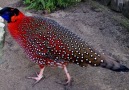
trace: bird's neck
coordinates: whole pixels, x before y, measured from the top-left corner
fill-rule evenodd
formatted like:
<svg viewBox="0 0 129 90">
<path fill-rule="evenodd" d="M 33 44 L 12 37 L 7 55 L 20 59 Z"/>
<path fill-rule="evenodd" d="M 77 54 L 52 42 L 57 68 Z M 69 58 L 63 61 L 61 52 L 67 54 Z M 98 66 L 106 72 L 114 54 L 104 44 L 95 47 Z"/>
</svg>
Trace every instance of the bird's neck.
<svg viewBox="0 0 129 90">
<path fill-rule="evenodd" d="M 22 13 L 20 11 L 18 16 L 13 16 L 11 17 L 11 21 L 12 22 L 8 23 L 8 29 L 13 38 L 17 38 L 18 34 L 19 34 L 18 31 L 18 27 L 23 19 L 24 17 L 25 19 L 25 15 Z"/>
</svg>

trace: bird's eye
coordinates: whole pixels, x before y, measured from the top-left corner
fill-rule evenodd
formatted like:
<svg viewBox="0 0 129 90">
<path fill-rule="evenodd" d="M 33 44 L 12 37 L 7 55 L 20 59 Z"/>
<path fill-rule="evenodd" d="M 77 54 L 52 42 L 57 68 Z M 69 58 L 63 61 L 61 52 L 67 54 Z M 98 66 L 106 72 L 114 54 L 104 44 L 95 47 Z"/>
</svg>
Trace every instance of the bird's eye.
<svg viewBox="0 0 129 90">
<path fill-rule="evenodd" d="M 15 10 L 13 9 L 12 7 L 11 11 Z"/>
</svg>

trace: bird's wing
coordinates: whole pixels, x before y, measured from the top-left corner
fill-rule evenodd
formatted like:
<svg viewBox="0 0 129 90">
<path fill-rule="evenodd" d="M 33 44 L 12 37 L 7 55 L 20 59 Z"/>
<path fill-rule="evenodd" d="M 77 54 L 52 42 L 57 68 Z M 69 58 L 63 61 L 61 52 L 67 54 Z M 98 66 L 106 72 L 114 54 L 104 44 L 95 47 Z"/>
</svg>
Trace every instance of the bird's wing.
<svg viewBox="0 0 129 90">
<path fill-rule="evenodd" d="M 61 43 L 57 42 L 59 41 L 59 39 L 54 31 L 55 27 L 57 27 L 59 24 L 54 21 L 49 19 L 49 21 L 47 18 L 35 17 L 26 17 L 22 22 L 19 27 L 19 32 L 21 33 L 20 36 L 19 40 L 18 42 L 22 44 L 21 46 L 23 47 L 25 51 L 31 59 L 35 59 L 42 60 L 42 58 L 48 58 L 52 60 L 55 60 L 57 62 L 68 62 L 66 61 L 62 58 L 60 56 L 58 52 L 59 52 L 59 47 L 58 47 Z"/>
</svg>

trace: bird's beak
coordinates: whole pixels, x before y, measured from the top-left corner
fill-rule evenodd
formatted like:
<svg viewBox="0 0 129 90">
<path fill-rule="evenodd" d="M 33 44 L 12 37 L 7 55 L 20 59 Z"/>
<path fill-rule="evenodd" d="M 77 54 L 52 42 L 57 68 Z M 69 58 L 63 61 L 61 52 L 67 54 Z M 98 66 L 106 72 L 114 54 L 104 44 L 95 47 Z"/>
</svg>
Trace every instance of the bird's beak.
<svg viewBox="0 0 129 90">
<path fill-rule="evenodd" d="M 2 14 L 2 9 L 0 9 L 0 17 Z"/>
<path fill-rule="evenodd" d="M 1 15 L 1 10 L 0 12 L 0 17 Z"/>
<path fill-rule="evenodd" d="M 4 9 L 0 7 L 0 17 L 2 14 L 3 10 Z"/>
</svg>

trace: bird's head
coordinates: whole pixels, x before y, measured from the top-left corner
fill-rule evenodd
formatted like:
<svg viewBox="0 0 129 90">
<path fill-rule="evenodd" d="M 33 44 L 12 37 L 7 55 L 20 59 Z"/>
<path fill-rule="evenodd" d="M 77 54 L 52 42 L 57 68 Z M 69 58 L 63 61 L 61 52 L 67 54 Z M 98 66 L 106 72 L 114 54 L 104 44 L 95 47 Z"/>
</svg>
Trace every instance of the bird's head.
<svg viewBox="0 0 129 90">
<path fill-rule="evenodd" d="M 0 10 L 0 16 L 5 19 L 8 23 L 15 21 L 17 17 L 18 16 L 20 11 L 18 9 L 9 7 L 6 7 Z"/>
</svg>

